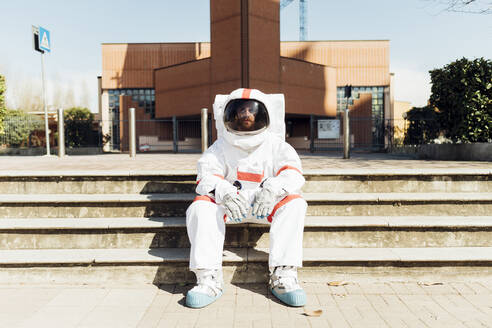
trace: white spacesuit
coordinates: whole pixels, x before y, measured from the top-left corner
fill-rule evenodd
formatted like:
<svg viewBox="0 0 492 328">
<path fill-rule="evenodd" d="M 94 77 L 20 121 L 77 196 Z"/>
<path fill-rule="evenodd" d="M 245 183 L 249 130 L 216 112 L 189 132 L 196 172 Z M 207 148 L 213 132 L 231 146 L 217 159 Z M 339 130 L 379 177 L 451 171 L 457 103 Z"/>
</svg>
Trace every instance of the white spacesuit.
<svg viewBox="0 0 492 328">
<path fill-rule="evenodd" d="M 270 286 L 273 294 L 286 304 L 293 306 L 301 306 L 305 304 L 306 295 L 297 282 L 297 268 L 302 266 L 302 245 L 304 222 L 307 204 L 300 194 L 300 190 L 304 183 L 300 159 L 294 149 L 285 142 L 284 99 L 283 94 L 274 94 L 268 95 L 254 89 L 237 89 L 229 95 L 217 95 L 214 104 L 214 113 L 218 135 L 217 141 L 208 148 L 198 162 L 197 186 L 196 190 L 199 195 L 189 207 L 186 214 L 187 230 L 191 245 L 190 260 L 190 269 L 197 275 L 197 285 L 187 293 L 186 304 L 191 307 L 198 308 L 208 305 L 222 295 L 223 286 L 222 277 L 222 256 L 226 223 L 242 223 L 246 222 L 271 224 L 270 231 L 269 265 L 271 273 Z"/>
</svg>

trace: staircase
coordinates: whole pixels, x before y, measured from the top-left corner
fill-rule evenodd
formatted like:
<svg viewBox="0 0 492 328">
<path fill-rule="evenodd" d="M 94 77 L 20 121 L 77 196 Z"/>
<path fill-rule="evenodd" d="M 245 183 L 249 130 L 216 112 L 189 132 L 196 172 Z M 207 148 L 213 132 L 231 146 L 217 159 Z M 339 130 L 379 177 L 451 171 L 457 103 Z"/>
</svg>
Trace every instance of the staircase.
<svg viewBox="0 0 492 328">
<path fill-rule="evenodd" d="M 184 218 L 185 210 L 194 197 L 195 175 L 185 172 L 67 172 L 62 174 L 42 173 L 11 173 L 0 176 L 0 283 L 61 283 L 90 284 L 113 283 L 176 283 L 195 280 L 188 268 L 189 245 Z M 449 281 L 489 278 L 492 272 L 492 172 L 488 170 L 428 170 L 332 171 L 307 172 L 304 196 L 309 205 L 304 234 L 304 266 L 299 272 L 302 281 L 364 280 Z M 226 279 L 233 282 L 259 282 L 267 280 L 268 241 L 268 225 L 228 225 L 224 253 L 224 271 Z"/>
</svg>

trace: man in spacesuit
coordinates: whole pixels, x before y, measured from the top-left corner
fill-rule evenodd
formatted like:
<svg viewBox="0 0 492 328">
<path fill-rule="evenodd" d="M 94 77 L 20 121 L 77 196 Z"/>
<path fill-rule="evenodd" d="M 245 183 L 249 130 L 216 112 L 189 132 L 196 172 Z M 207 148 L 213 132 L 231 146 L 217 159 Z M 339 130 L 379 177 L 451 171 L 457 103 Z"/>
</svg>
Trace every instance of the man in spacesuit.
<svg viewBox="0 0 492 328">
<path fill-rule="evenodd" d="M 279 300 L 291 306 L 304 306 L 306 301 L 306 294 L 297 281 L 297 268 L 302 266 L 302 245 L 304 222 L 307 204 L 300 195 L 300 191 L 305 181 L 302 175 L 301 162 L 296 152 L 285 140 L 284 109 L 284 98 L 282 94 L 266 94 L 254 89 L 237 89 L 229 95 L 217 95 L 214 104 L 214 113 L 218 135 L 217 141 L 207 149 L 198 162 L 197 186 L 196 190 L 198 195 L 188 209 L 186 215 L 187 230 L 191 245 L 190 260 L 190 269 L 197 275 L 197 285 L 186 294 L 186 305 L 193 308 L 201 308 L 213 302 L 223 294 L 222 257 L 225 234 L 225 225 L 244 222 L 270 224 L 270 245 L 269 249 L 270 289 Z"/>
</svg>

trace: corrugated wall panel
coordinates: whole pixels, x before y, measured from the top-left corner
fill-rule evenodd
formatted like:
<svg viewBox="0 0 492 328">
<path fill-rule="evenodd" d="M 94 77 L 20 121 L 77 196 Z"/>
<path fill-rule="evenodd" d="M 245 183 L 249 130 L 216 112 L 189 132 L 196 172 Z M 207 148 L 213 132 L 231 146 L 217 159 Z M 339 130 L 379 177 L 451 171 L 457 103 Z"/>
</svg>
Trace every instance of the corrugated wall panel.
<svg viewBox="0 0 492 328">
<path fill-rule="evenodd" d="M 160 67 L 169 66 L 193 60 L 205 58 L 210 56 L 210 43 L 154 43 L 144 44 L 102 44 L 103 70 L 102 89 L 125 88 L 148 88 L 153 87 L 153 70 Z"/>
<path fill-rule="evenodd" d="M 389 84 L 389 41 L 385 40 L 378 40 L 376 41 L 324 41 L 302 42 L 281 42 L 281 55 L 285 57 L 295 58 L 320 64 L 330 66 L 335 66 L 337 70 L 337 86 L 348 84 L 357 85 L 368 85 L 372 86 Z"/>
<path fill-rule="evenodd" d="M 211 68 L 210 58 L 186 64 L 173 66 L 161 69 L 155 71 L 156 87 L 155 91 L 156 103 L 156 118 L 167 118 L 173 116 L 200 115 L 200 108 L 209 108 L 211 99 L 210 94 L 210 66 Z"/>
<path fill-rule="evenodd" d="M 348 84 L 364 86 L 389 85 L 389 40 L 377 40 L 375 41 L 333 41 L 281 42 L 280 47 L 281 56 L 299 59 L 319 64 L 336 67 L 337 73 L 337 86 Z M 210 57 L 210 43 L 168 43 L 146 44 L 102 44 L 103 60 L 103 72 L 102 85 L 103 89 L 118 88 L 152 87 L 152 69 L 169 66 L 193 60 Z"/>
</svg>

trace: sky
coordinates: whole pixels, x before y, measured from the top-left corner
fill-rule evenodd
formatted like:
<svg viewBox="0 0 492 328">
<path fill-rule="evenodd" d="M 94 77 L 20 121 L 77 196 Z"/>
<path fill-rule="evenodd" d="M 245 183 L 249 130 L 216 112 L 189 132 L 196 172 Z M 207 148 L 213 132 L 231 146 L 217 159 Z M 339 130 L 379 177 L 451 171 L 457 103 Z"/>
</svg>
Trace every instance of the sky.
<svg viewBox="0 0 492 328">
<path fill-rule="evenodd" d="M 7 82 L 7 104 L 14 108 L 41 94 L 41 55 L 33 50 L 31 25 L 42 26 L 51 32 L 52 52 L 45 57 L 48 104 L 55 107 L 61 103 L 65 106 L 72 105 L 88 106 L 93 112 L 97 112 L 97 76 L 102 75 L 101 43 L 164 42 L 210 42 L 210 16 L 208 0 L 141 0 L 137 1 L 91 0 L 80 1 L 54 0 L 36 1 L 30 0 L 2 1 L 0 3 L 0 74 L 5 75 Z M 430 92 L 430 79 L 428 71 L 445 65 L 462 57 L 472 59 L 480 57 L 492 58 L 492 15 L 445 11 L 445 0 L 347 0 L 343 1 L 325 0 L 307 0 L 307 40 L 390 40 L 390 71 L 395 74 L 395 100 L 410 101 L 414 107 L 426 105 Z M 280 21 L 281 41 L 299 40 L 298 0 L 294 1 L 281 11 Z M 477 0 L 482 7 L 491 6 L 489 0 Z"/>
</svg>

